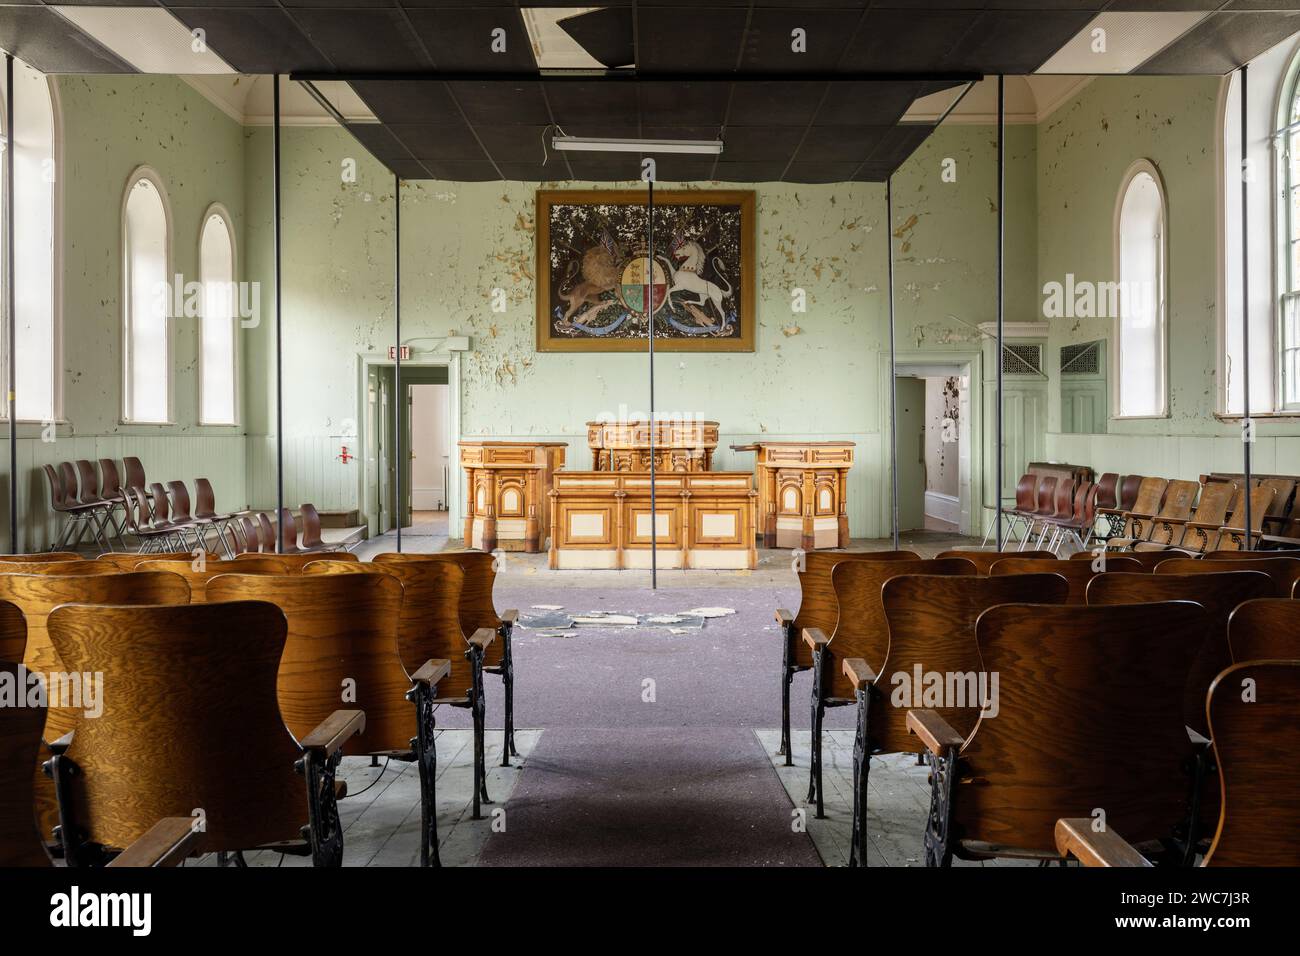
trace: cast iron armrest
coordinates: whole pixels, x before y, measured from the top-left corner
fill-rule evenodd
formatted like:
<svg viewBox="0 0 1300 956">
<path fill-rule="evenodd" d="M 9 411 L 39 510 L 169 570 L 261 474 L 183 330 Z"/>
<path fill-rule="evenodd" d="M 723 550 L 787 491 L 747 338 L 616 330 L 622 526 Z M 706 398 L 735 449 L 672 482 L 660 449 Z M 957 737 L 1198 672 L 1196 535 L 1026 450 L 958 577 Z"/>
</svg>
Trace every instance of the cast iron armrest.
<svg viewBox="0 0 1300 956">
<path fill-rule="evenodd" d="M 159 867 L 176 866 L 187 856 L 197 837 L 193 817 L 167 817 L 160 820 L 109 863 L 108 867 Z"/>
<path fill-rule="evenodd" d="M 450 673 L 450 661 L 443 659 L 429 659 L 411 676 L 412 683 L 423 683 L 431 687 L 435 686 Z"/>
<path fill-rule="evenodd" d="M 874 683 L 877 676 L 863 658 L 848 658 L 843 661 L 843 671 L 853 684 L 857 690 L 862 690 Z"/>
<path fill-rule="evenodd" d="M 778 624 L 787 627 L 793 622 L 794 616 L 790 611 L 784 608 L 778 608 L 775 612 L 775 619 Z"/>
<path fill-rule="evenodd" d="M 950 747 L 961 747 L 965 739 L 954 730 L 936 710 L 908 709 L 906 717 L 906 724 L 909 731 L 917 735 L 929 750 L 937 756 L 943 756 Z"/>
<path fill-rule="evenodd" d="M 824 647 L 829 644 L 829 639 L 820 628 L 805 628 L 802 633 L 802 638 L 805 643 L 815 651 Z"/>
<path fill-rule="evenodd" d="M 499 619 L 505 624 L 514 625 L 517 621 L 519 614 L 518 609 L 507 609 L 498 615 Z"/>
<path fill-rule="evenodd" d="M 1149 868 L 1153 865 L 1116 833 L 1110 830 L 1094 831 L 1092 818 L 1061 818 L 1055 824 L 1055 840 L 1057 848 L 1063 858 L 1073 856 L 1086 867 L 1138 867 Z"/>
<path fill-rule="evenodd" d="M 336 710 L 318 726 L 299 742 L 303 751 L 317 751 L 326 756 L 331 756 L 343 747 L 344 743 L 352 736 L 362 733 L 365 728 L 365 715 L 363 710 Z"/>
<path fill-rule="evenodd" d="M 492 643 L 496 636 L 496 632 L 489 628 L 478 628 L 470 638 L 469 643 L 474 647 L 484 650 Z"/>
</svg>

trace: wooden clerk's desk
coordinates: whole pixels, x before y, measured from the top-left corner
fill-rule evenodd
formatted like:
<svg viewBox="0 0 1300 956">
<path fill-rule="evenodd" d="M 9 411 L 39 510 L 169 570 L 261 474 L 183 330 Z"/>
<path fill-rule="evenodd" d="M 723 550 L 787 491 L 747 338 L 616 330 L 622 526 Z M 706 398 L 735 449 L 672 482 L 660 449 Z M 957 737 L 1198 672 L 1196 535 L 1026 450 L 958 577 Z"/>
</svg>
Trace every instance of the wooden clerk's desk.
<svg viewBox="0 0 1300 956">
<path fill-rule="evenodd" d="M 460 463 L 466 474 L 466 488 L 464 538 L 466 547 L 490 552 L 498 549 L 536 553 L 542 551 L 549 532 L 549 494 L 555 473 L 564 465 L 566 443 L 478 440 L 459 441 Z"/>
<path fill-rule="evenodd" d="M 730 446 L 733 451 L 756 453 L 755 474 L 758 491 L 759 533 L 765 548 L 800 548 L 804 550 L 843 548 L 850 546 L 847 512 L 847 475 L 853 464 L 855 443 L 848 441 L 811 442 L 772 441 Z"/>
</svg>

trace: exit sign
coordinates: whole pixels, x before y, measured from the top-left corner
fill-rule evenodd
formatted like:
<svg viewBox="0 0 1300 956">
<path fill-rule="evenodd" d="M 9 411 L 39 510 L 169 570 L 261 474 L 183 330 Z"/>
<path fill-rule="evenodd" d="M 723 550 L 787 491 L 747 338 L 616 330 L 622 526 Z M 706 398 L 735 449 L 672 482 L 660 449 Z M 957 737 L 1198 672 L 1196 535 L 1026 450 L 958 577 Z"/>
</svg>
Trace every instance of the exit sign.
<svg viewBox="0 0 1300 956">
<path fill-rule="evenodd" d="M 409 346 L 400 346 L 400 358 L 403 362 L 409 360 L 411 354 Z M 391 360 L 397 360 L 398 356 L 398 346 L 390 346 L 388 350 L 388 358 Z"/>
</svg>

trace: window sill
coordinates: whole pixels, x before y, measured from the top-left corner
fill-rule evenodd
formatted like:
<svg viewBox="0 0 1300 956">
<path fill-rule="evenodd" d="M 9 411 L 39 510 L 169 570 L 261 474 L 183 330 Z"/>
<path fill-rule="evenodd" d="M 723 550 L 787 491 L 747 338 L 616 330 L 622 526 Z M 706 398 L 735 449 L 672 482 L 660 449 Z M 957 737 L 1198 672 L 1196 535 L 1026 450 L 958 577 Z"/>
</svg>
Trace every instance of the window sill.
<svg viewBox="0 0 1300 956">
<path fill-rule="evenodd" d="M 1112 416 L 1107 420 L 1113 422 L 1140 421 L 1156 421 L 1169 420 L 1170 416 L 1167 412 L 1158 414 L 1150 415 Z"/>
<path fill-rule="evenodd" d="M 1252 413 L 1250 418 L 1255 421 L 1266 421 L 1293 422 L 1300 421 L 1300 410 L 1291 410 L 1289 411 L 1281 411 Z M 1223 422 L 1241 422 L 1245 416 L 1240 413 L 1214 413 L 1214 419 Z"/>
<path fill-rule="evenodd" d="M 120 419 L 118 424 L 122 426 L 137 427 L 146 427 L 150 426 L 159 427 L 177 426 L 179 423 L 175 421 L 137 421 Z"/>
<path fill-rule="evenodd" d="M 240 427 L 240 422 L 215 422 L 199 421 L 197 426 L 207 428 L 235 428 Z"/>
</svg>

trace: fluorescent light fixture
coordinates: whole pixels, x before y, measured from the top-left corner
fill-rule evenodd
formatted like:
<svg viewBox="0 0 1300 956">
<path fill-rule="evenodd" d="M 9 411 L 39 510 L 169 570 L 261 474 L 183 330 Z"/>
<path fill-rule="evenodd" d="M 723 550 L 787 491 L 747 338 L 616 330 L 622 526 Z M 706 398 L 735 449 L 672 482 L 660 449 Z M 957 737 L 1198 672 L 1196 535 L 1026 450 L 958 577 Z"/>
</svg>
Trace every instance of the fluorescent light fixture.
<svg viewBox="0 0 1300 956">
<path fill-rule="evenodd" d="M 607 152 L 708 154 L 717 155 L 723 152 L 723 144 L 721 140 L 704 141 L 694 140 L 598 138 L 593 137 L 555 136 L 552 141 L 553 148 L 557 150 Z"/>
</svg>

